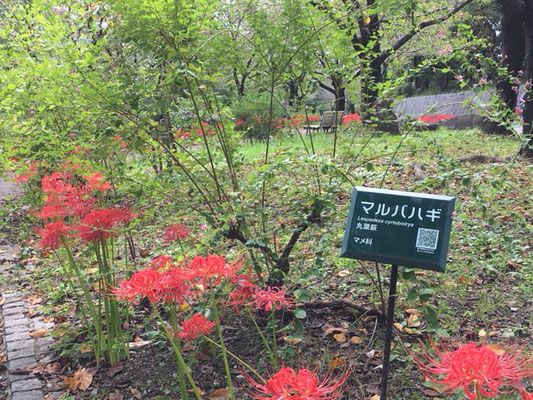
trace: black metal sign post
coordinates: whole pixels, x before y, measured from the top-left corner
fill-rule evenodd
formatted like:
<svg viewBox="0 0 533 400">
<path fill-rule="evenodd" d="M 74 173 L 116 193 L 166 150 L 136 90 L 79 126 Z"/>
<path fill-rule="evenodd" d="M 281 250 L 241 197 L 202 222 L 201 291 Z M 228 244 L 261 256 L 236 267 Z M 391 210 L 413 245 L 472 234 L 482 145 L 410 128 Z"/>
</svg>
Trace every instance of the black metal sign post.
<svg viewBox="0 0 533 400">
<path fill-rule="evenodd" d="M 455 201 L 455 197 L 356 187 L 353 191 L 349 214 L 342 247 L 342 257 L 392 264 L 383 360 L 381 391 L 380 400 L 387 400 L 387 388 L 396 295 L 398 265 L 444 272 L 451 227 L 451 218 Z"/>
<path fill-rule="evenodd" d="M 396 292 L 398 272 L 398 266 L 393 264 L 391 274 L 388 302 L 386 327 L 384 349 L 383 356 L 382 375 L 380 396 L 380 400 L 387 400 L 387 388 L 391 346 L 392 340 L 392 335 L 394 316 L 394 312 L 396 296 Z"/>
</svg>

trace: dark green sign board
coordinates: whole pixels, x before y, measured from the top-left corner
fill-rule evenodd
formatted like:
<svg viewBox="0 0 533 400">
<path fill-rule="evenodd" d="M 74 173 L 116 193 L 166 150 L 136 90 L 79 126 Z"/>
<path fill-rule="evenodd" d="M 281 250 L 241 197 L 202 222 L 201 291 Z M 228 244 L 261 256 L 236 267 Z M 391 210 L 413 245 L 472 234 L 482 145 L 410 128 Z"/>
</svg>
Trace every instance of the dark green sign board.
<svg viewBox="0 0 533 400">
<path fill-rule="evenodd" d="M 451 216 L 454 209 L 455 197 L 434 195 L 357 187 L 353 191 L 349 215 L 342 247 L 342 257 L 381 262 L 396 265 L 419 268 L 443 272 L 445 265 L 451 228 Z"/>
</svg>

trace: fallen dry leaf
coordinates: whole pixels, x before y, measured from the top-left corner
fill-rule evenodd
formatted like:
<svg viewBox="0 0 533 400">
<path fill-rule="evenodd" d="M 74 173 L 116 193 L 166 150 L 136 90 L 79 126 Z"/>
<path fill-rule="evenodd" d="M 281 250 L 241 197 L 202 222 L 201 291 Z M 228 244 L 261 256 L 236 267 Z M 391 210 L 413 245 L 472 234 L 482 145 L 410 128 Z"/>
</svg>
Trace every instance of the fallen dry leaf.
<svg viewBox="0 0 533 400">
<path fill-rule="evenodd" d="M 338 327 L 330 327 L 324 330 L 323 337 L 325 337 L 332 333 L 346 333 L 347 331 L 347 329 Z"/>
<path fill-rule="evenodd" d="M 230 393 L 228 389 L 226 388 L 220 388 L 222 389 L 217 389 L 212 392 L 208 395 L 207 394 L 207 399 L 212 400 L 225 400 L 230 398 Z"/>
<path fill-rule="evenodd" d="M 344 333 L 341 332 L 341 333 L 334 334 L 333 336 L 337 342 L 344 342 L 346 341 L 346 337 Z"/>
<path fill-rule="evenodd" d="M 393 326 L 399 331 L 403 331 L 404 328 L 402 324 L 398 323 L 393 323 Z"/>
<path fill-rule="evenodd" d="M 0 306 L 2 306 L 5 302 L 5 298 L 1 297 L 0 298 Z"/>
<path fill-rule="evenodd" d="M 139 249 L 139 253 L 141 257 L 146 257 L 150 254 L 150 250 L 149 248 L 147 249 Z"/>
<path fill-rule="evenodd" d="M 352 273 L 348 270 L 342 270 L 337 273 L 338 278 L 339 277 L 345 277 L 350 275 Z"/>
<path fill-rule="evenodd" d="M 124 398 L 124 396 L 119 392 L 114 392 L 109 394 L 108 400 L 123 400 Z"/>
<path fill-rule="evenodd" d="M 380 396 L 379 395 L 375 395 L 371 397 L 370 400 L 380 400 Z"/>
<path fill-rule="evenodd" d="M 0 354 L 0 363 L 5 363 L 7 358 L 5 353 L 3 352 L 1 353 Z"/>
<path fill-rule="evenodd" d="M 121 365 L 117 365 L 109 368 L 108 368 L 107 372 L 107 376 L 111 378 L 113 377 L 122 371 L 124 367 Z"/>
<path fill-rule="evenodd" d="M 419 321 L 418 315 L 414 314 L 410 314 L 410 315 L 407 320 L 408 326 L 411 327 L 419 327 L 421 324 L 420 319 Z"/>
<path fill-rule="evenodd" d="M 153 342 L 151 341 L 147 341 L 141 340 L 139 341 L 135 340 L 134 342 L 130 342 L 128 345 L 129 349 L 136 349 L 144 347 L 151 344 Z"/>
<path fill-rule="evenodd" d="M 285 336 L 282 338 L 284 342 L 290 345 L 296 345 L 301 342 L 302 342 L 303 339 L 301 338 L 286 336 Z"/>
<path fill-rule="evenodd" d="M 43 322 L 48 323 L 53 323 L 55 319 L 54 317 L 49 317 L 45 316 L 42 318 Z"/>
<path fill-rule="evenodd" d="M 498 345 L 494 344 L 490 344 L 486 346 L 491 350 L 497 355 L 499 356 L 503 356 L 506 352 L 504 348 Z"/>
<path fill-rule="evenodd" d="M 93 373 L 84 368 L 79 370 L 71 377 L 65 376 L 63 377 L 64 385 L 66 389 L 72 391 L 78 390 L 86 391 L 90 386 L 92 382 L 93 378 Z"/>
<path fill-rule="evenodd" d="M 26 299 L 31 305 L 35 305 L 40 304 L 43 300 L 42 298 L 34 295 L 31 295 L 26 298 Z"/>
<path fill-rule="evenodd" d="M 345 361 L 340 357 L 336 357 L 331 360 L 329 368 L 332 371 L 338 368 L 342 368 L 345 364 Z"/>
<path fill-rule="evenodd" d="M 352 344 L 359 344 L 363 342 L 363 339 L 361 337 L 357 336 L 352 336 L 349 341 Z"/>
<path fill-rule="evenodd" d="M 45 336 L 48 332 L 47 330 L 43 329 L 38 329 L 40 330 L 36 330 L 29 333 L 30 337 L 36 339 L 34 338 L 39 338 Z"/>
</svg>

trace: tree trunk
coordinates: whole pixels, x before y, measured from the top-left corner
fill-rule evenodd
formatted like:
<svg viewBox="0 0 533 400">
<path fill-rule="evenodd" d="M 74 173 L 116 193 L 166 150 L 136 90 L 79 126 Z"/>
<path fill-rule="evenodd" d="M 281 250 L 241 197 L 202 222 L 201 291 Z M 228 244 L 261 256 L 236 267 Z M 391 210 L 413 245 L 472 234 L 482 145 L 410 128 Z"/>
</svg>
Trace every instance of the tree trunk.
<svg viewBox="0 0 533 400">
<path fill-rule="evenodd" d="M 520 154 L 525 157 L 529 158 L 533 158 L 533 24 L 530 22 L 533 21 L 533 0 L 524 0 L 524 11 L 523 15 L 525 23 L 524 22 L 525 34 L 525 65 L 526 69 L 525 73 L 526 91 L 524 98 L 525 100 L 525 105 L 523 113 L 523 132 L 528 140 L 526 144 L 520 149 Z"/>
<path fill-rule="evenodd" d="M 358 51 L 363 70 L 361 77 L 361 117 L 363 124 L 371 127 L 379 131 L 395 134 L 399 134 L 399 127 L 397 119 L 390 106 L 390 102 L 379 98 L 379 92 L 378 85 L 383 82 L 383 72 L 382 74 L 383 61 L 379 56 L 381 52 L 380 21 L 378 14 L 373 14 L 370 16 L 360 16 L 358 22 L 360 30 L 360 37 L 354 36 L 352 39 L 354 50 Z M 370 8 L 375 2 L 375 0 L 367 0 L 367 4 Z"/>
<path fill-rule="evenodd" d="M 516 0 L 499 0 L 502 7 L 502 23 L 503 45 L 503 52 L 504 56 L 503 63 L 509 73 L 515 76 L 519 76 L 519 71 L 523 69 L 525 49 L 525 35 L 523 15 L 516 3 Z M 498 84 L 498 89 L 502 97 L 503 102 L 508 106 L 510 110 L 514 111 L 517 105 L 517 90 L 513 90 L 513 85 L 517 89 L 519 85 L 517 85 L 504 78 Z"/>
</svg>

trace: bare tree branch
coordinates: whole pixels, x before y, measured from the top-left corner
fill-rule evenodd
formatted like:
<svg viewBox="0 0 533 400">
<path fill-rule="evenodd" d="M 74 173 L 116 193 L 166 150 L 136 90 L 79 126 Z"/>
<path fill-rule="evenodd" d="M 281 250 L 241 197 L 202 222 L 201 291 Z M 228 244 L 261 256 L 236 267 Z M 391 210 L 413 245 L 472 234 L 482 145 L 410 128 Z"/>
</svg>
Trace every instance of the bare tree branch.
<svg viewBox="0 0 533 400">
<path fill-rule="evenodd" d="M 386 59 L 403 46 L 411 39 L 422 30 L 426 28 L 445 21 L 454 15 L 463 8 L 474 0 L 465 0 L 456 6 L 448 13 L 442 17 L 422 22 L 419 25 L 412 29 L 395 43 L 392 47 L 382 52 L 377 58 L 378 64 L 382 64 Z"/>
</svg>

